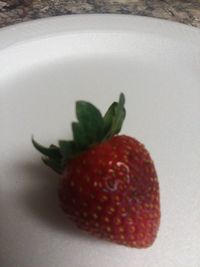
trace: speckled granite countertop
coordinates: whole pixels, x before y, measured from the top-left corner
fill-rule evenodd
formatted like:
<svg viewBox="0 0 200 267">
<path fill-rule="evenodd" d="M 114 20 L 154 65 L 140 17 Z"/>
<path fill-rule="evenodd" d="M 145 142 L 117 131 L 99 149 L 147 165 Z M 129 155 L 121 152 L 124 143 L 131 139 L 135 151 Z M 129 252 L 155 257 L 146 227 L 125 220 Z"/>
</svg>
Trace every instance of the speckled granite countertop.
<svg viewBox="0 0 200 267">
<path fill-rule="evenodd" d="M 200 28 L 200 0 L 129 0 L 73 0 L 69 1 L 65 0 L 0 0 L 0 27 L 2 27 L 19 22 L 31 20 L 39 18 L 68 14 L 98 13 L 105 13 L 130 14 L 147 16 L 161 18 L 176 21 L 195 26 Z"/>
</svg>

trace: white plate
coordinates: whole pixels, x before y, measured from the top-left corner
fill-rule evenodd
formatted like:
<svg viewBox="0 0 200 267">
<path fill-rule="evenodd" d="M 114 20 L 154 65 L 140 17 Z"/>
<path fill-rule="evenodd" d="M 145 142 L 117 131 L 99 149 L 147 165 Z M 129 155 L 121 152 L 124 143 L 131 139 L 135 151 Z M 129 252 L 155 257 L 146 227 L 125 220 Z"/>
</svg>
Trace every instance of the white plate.
<svg viewBox="0 0 200 267">
<path fill-rule="evenodd" d="M 81 16 L 60 17 L 22 24 L 6 28 L 0 31 L 0 144 L 1 151 L 0 168 L 0 198 L 1 212 L 0 227 L 1 231 L 0 258 L 1 266 L 6 267 L 123 267 L 198 267 L 200 262 L 200 102 L 200 30 L 170 22 L 140 17 L 109 15 L 85 15 Z M 143 250 L 124 247 L 93 238 L 65 221 L 65 217 L 58 207 L 56 189 L 58 177 L 40 163 L 40 157 L 31 144 L 30 138 L 33 132 L 38 141 L 47 145 L 59 138 L 67 138 L 71 136 L 70 123 L 74 117 L 74 101 L 80 99 L 86 99 L 98 105 L 103 111 L 113 100 L 117 99 L 122 90 L 126 95 L 127 118 L 122 132 L 134 136 L 146 144 L 154 159 L 160 179 L 162 214 L 161 226 L 157 240 L 151 248 Z"/>
</svg>

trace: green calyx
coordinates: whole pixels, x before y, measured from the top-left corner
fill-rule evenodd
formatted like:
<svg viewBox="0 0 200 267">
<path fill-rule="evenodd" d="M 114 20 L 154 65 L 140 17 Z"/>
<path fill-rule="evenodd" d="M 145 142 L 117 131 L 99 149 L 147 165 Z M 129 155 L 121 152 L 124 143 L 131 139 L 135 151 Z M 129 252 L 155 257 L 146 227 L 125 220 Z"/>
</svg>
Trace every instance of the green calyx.
<svg viewBox="0 0 200 267">
<path fill-rule="evenodd" d="M 86 150 L 93 145 L 103 142 L 109 139 L 120 132 L 126 113 L 124 106 L 125 102 L 125 97 L 123 93 L 121 93 L 119 98 L 119 102 L 113 102 L 103 117 L 101 113 L 93 104 L 83 101 L 76 101 L 76 110 L 77 122 L 72 122 L 73 140 L 68 141 L 62 140 L 58 141 L 58 146 L 52 145 L 48 148 L 44 147 L 35 141 L 32 136 L 32 142 L 35 148 L 45 156 L 42 159 L 44 163 L 58 173 L 62 173 L 68 161 L 75 156 L 80 153 Z"/>
</svg>

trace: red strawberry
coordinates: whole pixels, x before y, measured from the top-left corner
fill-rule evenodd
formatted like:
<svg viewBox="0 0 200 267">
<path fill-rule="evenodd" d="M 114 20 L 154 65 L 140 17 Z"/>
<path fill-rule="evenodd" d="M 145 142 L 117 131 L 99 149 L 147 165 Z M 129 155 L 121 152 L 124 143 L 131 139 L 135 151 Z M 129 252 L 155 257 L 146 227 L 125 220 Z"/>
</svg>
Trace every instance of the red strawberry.
<svg viewBox="0 0 200 267">
<path fill-rule="evenodd" d="M 43 161 L 57 172 L 61 174 L 59 189 L 59 196 L 61 207 L 72 220 L 74 220 L 79 227 L 95 235 L 112 241 L 121 244 L 133 247 L 144 248 L 152 245 L 156 237 L 160 222 L 160 212 L 159 185 L 154 165 L 148 152 L 142 144 L 135 139 L 131 137 L 123 135 L 117 135 L 121 128 L 125 116 L 124 101 L 125 103 L 124 95 L 121 93 L 119 103 L 113 102 L 103 118 L 99 111 L 92 104 L 82 101 L 78 101 L 76 105 L 76 111 L 78 122 L 72 123 L 74 141 L 59 141 L 59 147 L 52 145 L 48 148 L 44 148 L 33 140 L 33 144 L 39 151 L 45 155 Z"/>
</svg>

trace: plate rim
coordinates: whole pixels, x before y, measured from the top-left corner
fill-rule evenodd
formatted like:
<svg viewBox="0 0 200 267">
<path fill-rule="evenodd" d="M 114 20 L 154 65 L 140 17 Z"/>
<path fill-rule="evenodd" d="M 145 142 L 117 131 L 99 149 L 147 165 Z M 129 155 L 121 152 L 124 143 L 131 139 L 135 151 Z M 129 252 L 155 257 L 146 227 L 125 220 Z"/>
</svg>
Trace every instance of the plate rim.
<svg viewBox="0 0 200 267">
<path fill-rule="evenodd" d="M 192 26 L 177 22 L 164 19 L 149 17 L 127 14 L 77 14 L 73 15 L 64 15 L 53 17 L 42 18 L 15 24 L 0 29 L 0 51 L 5 49 L 8 47 L 30 39 L 37 39 L 46 36 L 52 36 L 59 33 L 66 33 L 90 31 L 102 31 L 107 32 L 111 31 L 120 32 L 126 31 L 127 32 L 137 32 L 155 34 L 183 41 L 188 42 L 193 45 L 200 45 L 200 29 Z"/>
</svg>

